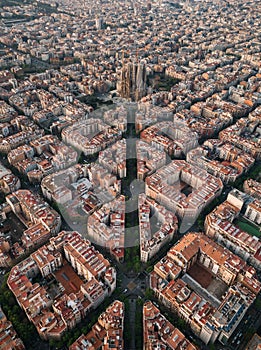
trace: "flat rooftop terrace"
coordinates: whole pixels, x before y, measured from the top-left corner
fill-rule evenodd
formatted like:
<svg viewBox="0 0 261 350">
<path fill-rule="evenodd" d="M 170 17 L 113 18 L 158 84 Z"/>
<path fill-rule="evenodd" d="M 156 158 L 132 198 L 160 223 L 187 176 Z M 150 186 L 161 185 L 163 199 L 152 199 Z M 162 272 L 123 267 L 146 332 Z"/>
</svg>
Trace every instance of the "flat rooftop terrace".
<svg viewBox="0 0 261 350">
<path fill-rule="evenodd" d="M 65 263 L 59 270 L 54 273 L 56 280 L 60 283 L 61 283 L 65 290 L 64 292 L 67 294 L 74 293 L 78 292 L 83 282 L 75 272 L 71 266 L 65 260 Z"/>
</svg>

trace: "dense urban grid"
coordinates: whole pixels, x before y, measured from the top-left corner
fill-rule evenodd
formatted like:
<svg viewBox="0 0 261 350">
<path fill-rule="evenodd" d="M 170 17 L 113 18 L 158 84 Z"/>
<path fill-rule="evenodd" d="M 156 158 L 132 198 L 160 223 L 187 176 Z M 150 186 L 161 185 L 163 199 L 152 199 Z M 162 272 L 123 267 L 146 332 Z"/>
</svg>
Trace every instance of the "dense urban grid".
<svg viewBox="0 0 261 350">
<path fill-rule="evenodd" d="M 145 0 L 55 0 L 0 0 L 0 349 L 133 350 L 171 349 L 176 350 L 258 350 L 261 346 L 261 24 L 261 1 L 225 0 Z"/>
</svg>

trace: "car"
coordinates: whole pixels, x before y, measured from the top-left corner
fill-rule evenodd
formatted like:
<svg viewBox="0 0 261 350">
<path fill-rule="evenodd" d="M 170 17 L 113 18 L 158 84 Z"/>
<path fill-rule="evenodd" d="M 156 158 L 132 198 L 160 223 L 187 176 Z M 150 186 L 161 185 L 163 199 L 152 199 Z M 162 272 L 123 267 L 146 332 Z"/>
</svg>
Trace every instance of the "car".
<svg viewBox="0 0 261 350">
<path fill-rule="evenodd" d="M 127 287 L 123 292 L 124 293 L 126 293 L 128 291 Z"/>
</svg>

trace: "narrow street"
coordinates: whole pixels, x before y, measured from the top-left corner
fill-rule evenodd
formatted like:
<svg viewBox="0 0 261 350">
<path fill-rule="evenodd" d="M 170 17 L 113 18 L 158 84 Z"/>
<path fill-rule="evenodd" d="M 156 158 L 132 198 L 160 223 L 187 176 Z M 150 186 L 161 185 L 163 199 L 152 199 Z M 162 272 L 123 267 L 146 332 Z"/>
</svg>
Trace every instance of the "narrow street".
<svg viewBox="0 0 261 350">
<path fill-rule="evenodd" d="M 129 344 L 125 344 L 125 348 L 129 350 L 136 350 L 135 341 L 136 336 L 135 338 L 136 332 L 135 334 L 136 328 L 135 330 L 136 312 L 136 299 L 132 298 L 130 299 L 129 300 L 129 313 L 128 317 L 129 323 L 129 331 L 131 335 Z"/>
<path fill-rule="evenodd" d="M 144 192 L 144 183 L 137 180 L 137 166 L 136 145 L 137 137 L 135 129 L 135 113 L 137 109 L 137 105 L 132 103 L 125 106 L 128 110 L 128 119 L 126 135 L 126 153 L 127 177 L 122 182 L 122 193 L 125 197 L 126 210 L 125 211 L 125 248 L 131 248 L 139 245 L 138 214 L 138 197 L 139 193 Z M 125 333 L 128 333 L 128 340 L 125 344 L 125 349 L 130 350 L 138 350 L 139 345 L 137 339 L 138 334 L 136 334 L 137 310 L 136 305 L 137 297 L 142 298 L 144 295 L 141 286 L 143 282 L 139 274 L 134 274 L 133 270 L 118 274 L 118 278 L 120 277 L 122 291 L 126 294 L 128 306 L 126 314 L 125 325 Z"/>
<path fill-rule="evenodd" d="M 139 245 L 138 222 L 138 194 L 144 191 L 144 184 L 138 181 L 137 180 L 137 168 L 136 149 L 136 145 L 137 137 L 135 129 L 135 113 L 137 108 L 136 104 L 127 104 L 126 107 L 128 111 L 128 115 L 126 137 L 126 156 L 127 176 L 122 182 L 122 194 L 125 195 L 125 203 L 126 207 L 125 212 L 125 247 L 131 247 Z"/>
</svg>

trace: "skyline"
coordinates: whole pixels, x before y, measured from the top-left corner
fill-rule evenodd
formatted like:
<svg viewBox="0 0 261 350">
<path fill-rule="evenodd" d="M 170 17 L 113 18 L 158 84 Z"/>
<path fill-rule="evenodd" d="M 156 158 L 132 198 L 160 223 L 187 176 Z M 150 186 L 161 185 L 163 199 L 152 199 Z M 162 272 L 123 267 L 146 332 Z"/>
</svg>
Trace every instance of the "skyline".
<svg viewBox="0 0 261 350">
<path fill-rule="evenodd" d="M 0 1 L 0 317 L 0 347 L 6 350 L 103 349 L 150 350 L 155 349 L 250 350 L 261 341 L 261 230 L 261 43 L 261 1 L 181 1 L 159 0 L 145 1 L 25 0 Z"/>
</svg>

